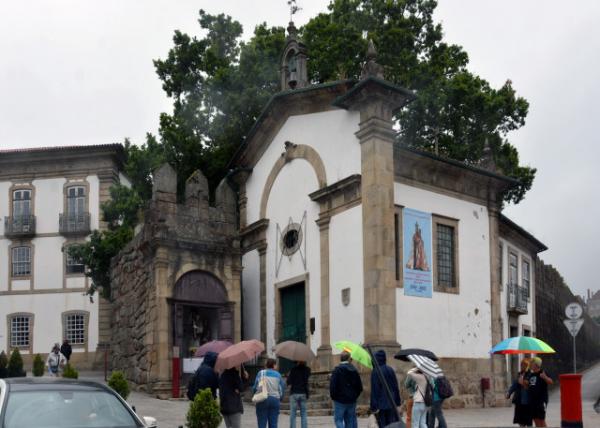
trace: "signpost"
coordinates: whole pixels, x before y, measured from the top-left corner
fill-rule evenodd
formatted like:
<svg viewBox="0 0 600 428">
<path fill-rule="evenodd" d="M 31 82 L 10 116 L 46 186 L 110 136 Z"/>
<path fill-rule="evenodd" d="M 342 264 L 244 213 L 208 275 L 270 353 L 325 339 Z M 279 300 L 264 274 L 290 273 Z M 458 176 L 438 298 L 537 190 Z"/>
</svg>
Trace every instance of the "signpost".
<svg viewBox="0 0 600 428">
<path fill-rule="evenodd" d="M 574 373 L 576 373 L 576 337 L 582 326 L 584 322 L 584 320 L 580 318 L 583 314 L 583 309 L 579 303 L 574 302 L 567 305 L 565 309 L 565 313 L 568 319 L 565 319 L 563 322 L 566 327 L 573 338 L 573 361 Z"/>
</svg>

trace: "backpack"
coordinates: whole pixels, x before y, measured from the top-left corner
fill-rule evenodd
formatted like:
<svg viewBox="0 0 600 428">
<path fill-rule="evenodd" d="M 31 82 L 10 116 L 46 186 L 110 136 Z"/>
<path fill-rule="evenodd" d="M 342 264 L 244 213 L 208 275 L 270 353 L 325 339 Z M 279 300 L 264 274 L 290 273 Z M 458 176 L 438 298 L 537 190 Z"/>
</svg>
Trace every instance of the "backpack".
<svg viewBox="0 0 600 428">
<path fill-rule="evenodd" d="M 194 401 L 194 399 L 198 391 L 197 390 L 196 374 L 194 374 L 189 381 L 187 386 L 187 390 L 186 394 L 188 398 L 190 401 Z"/>
<path fill-rule="evenodd" d="M 454 393 L 451 385 L 447 378 L 442 376 L 435 379 L 435 385 L 437 389 L 438 394 L 441 399 L 445 399 L 449 398 L 454 395 Z"/>
</svg>

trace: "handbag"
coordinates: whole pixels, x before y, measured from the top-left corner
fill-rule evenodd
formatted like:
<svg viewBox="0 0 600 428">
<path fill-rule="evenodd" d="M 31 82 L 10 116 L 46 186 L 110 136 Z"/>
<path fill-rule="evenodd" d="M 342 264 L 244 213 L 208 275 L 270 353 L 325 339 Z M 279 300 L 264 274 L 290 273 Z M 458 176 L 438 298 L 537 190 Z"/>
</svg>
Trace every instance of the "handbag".
<svg viewBox="0 0 600 428">
<path fill-rule="evenodd" d="M 261 376 L 258 382 L 257 390 L 256 391 L 252 398 L 252 402 L 256 404 L 265 401 L 268 397 L 268 393 L 266 379 L 264 373 L 261 373 Z"/>
</svg>

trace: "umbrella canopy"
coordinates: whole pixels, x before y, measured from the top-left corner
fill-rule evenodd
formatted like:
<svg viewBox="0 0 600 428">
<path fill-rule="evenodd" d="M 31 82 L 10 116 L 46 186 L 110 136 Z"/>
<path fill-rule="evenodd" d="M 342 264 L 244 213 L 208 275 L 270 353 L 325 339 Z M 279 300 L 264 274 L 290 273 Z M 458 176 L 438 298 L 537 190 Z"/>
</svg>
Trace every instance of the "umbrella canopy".
<svg viewBox="0 0 600 428">
<path fill-rule="evenodd" d="M 312 360 L 315 356 L 311 349 L 305 344 L 300 342 L 294 341 L 285 341 L 278 344 L 274 347 L 274 351 L 277 356 L 281 357 L 286 358 L 293 361 L 304 361 L 304 362 Z"/>
<path fill-rule="evenodd" d="M 246 362 L 251 360 L 264 351 L 265 347 L 263 343 L 252 338 L 251 340 L 243 341 L 229 347 L 220 353 L 219 354 L 215 366 L 215 370 L 219 371 L 223 371 L 230 368 L 237 367 Z"/>
<path fill-rule="evenodd" d="M 394 358 L 404 361 L 411 361 L 408 359 L 408 355 L 420 355 L 428 358 L 434 361 L 438 361 L 438 357 L 432 352 L 427 350 L 416 348 L 406 348 L 408 349 L 403 349 L 394 355 Z"/>
<path fill-rule="evenodd" d="M 499 343 L 491 349 L 490 353 L 495 354 L 514 354 L 537 353 L 555 353 L 556 351 L 546 343 L 539 339 L 527 336 L 519 336 L 506 339 Z"/>
<path fill-rule="evenodd" d="M 408 359 L 412 362 L 425 374 L 431 377 L 435 378 L 443 376 L 443 372 L 436 362 L 427 357 L 419 355 L 408 355 Z"/>
<path fill-rule="evenodd" d="M 338 349 L 350 353 L 352 359 L 365 366 L 372 369 L 373 367 L 372 359 L 367 350 L 366 350 L 361 346 L 353 342 L 349 341 L 338 341 L 333 345 Z"/>
<path fill-rule="evenodd" d="M 198 347 L 194 355 L 196 357 L 202 357 L 208 352 L 214 352 L 218 354 L 233 345 L 228 341 L 217 340 L 213 340 L 202 345 Z"/>
</svg>

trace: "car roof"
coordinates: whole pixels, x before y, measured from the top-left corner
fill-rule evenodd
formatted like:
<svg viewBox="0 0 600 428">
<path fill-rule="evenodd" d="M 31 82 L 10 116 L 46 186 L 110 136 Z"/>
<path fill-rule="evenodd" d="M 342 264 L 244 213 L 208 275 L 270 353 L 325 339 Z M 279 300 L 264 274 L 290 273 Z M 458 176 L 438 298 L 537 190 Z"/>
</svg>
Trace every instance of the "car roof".
<svg viewBox="0 0 600 428">
<path fill-rule="evenodd" d="M 38 378 L 22 377 L 18 378 L 9 378 L 3 379 L 11 391 L 47 390 L 92 391 L 112 392 L 110 389 L 100 383 L 92 381 L 78 380 L 59 378 L 42 377 Z"/>
</svg>

